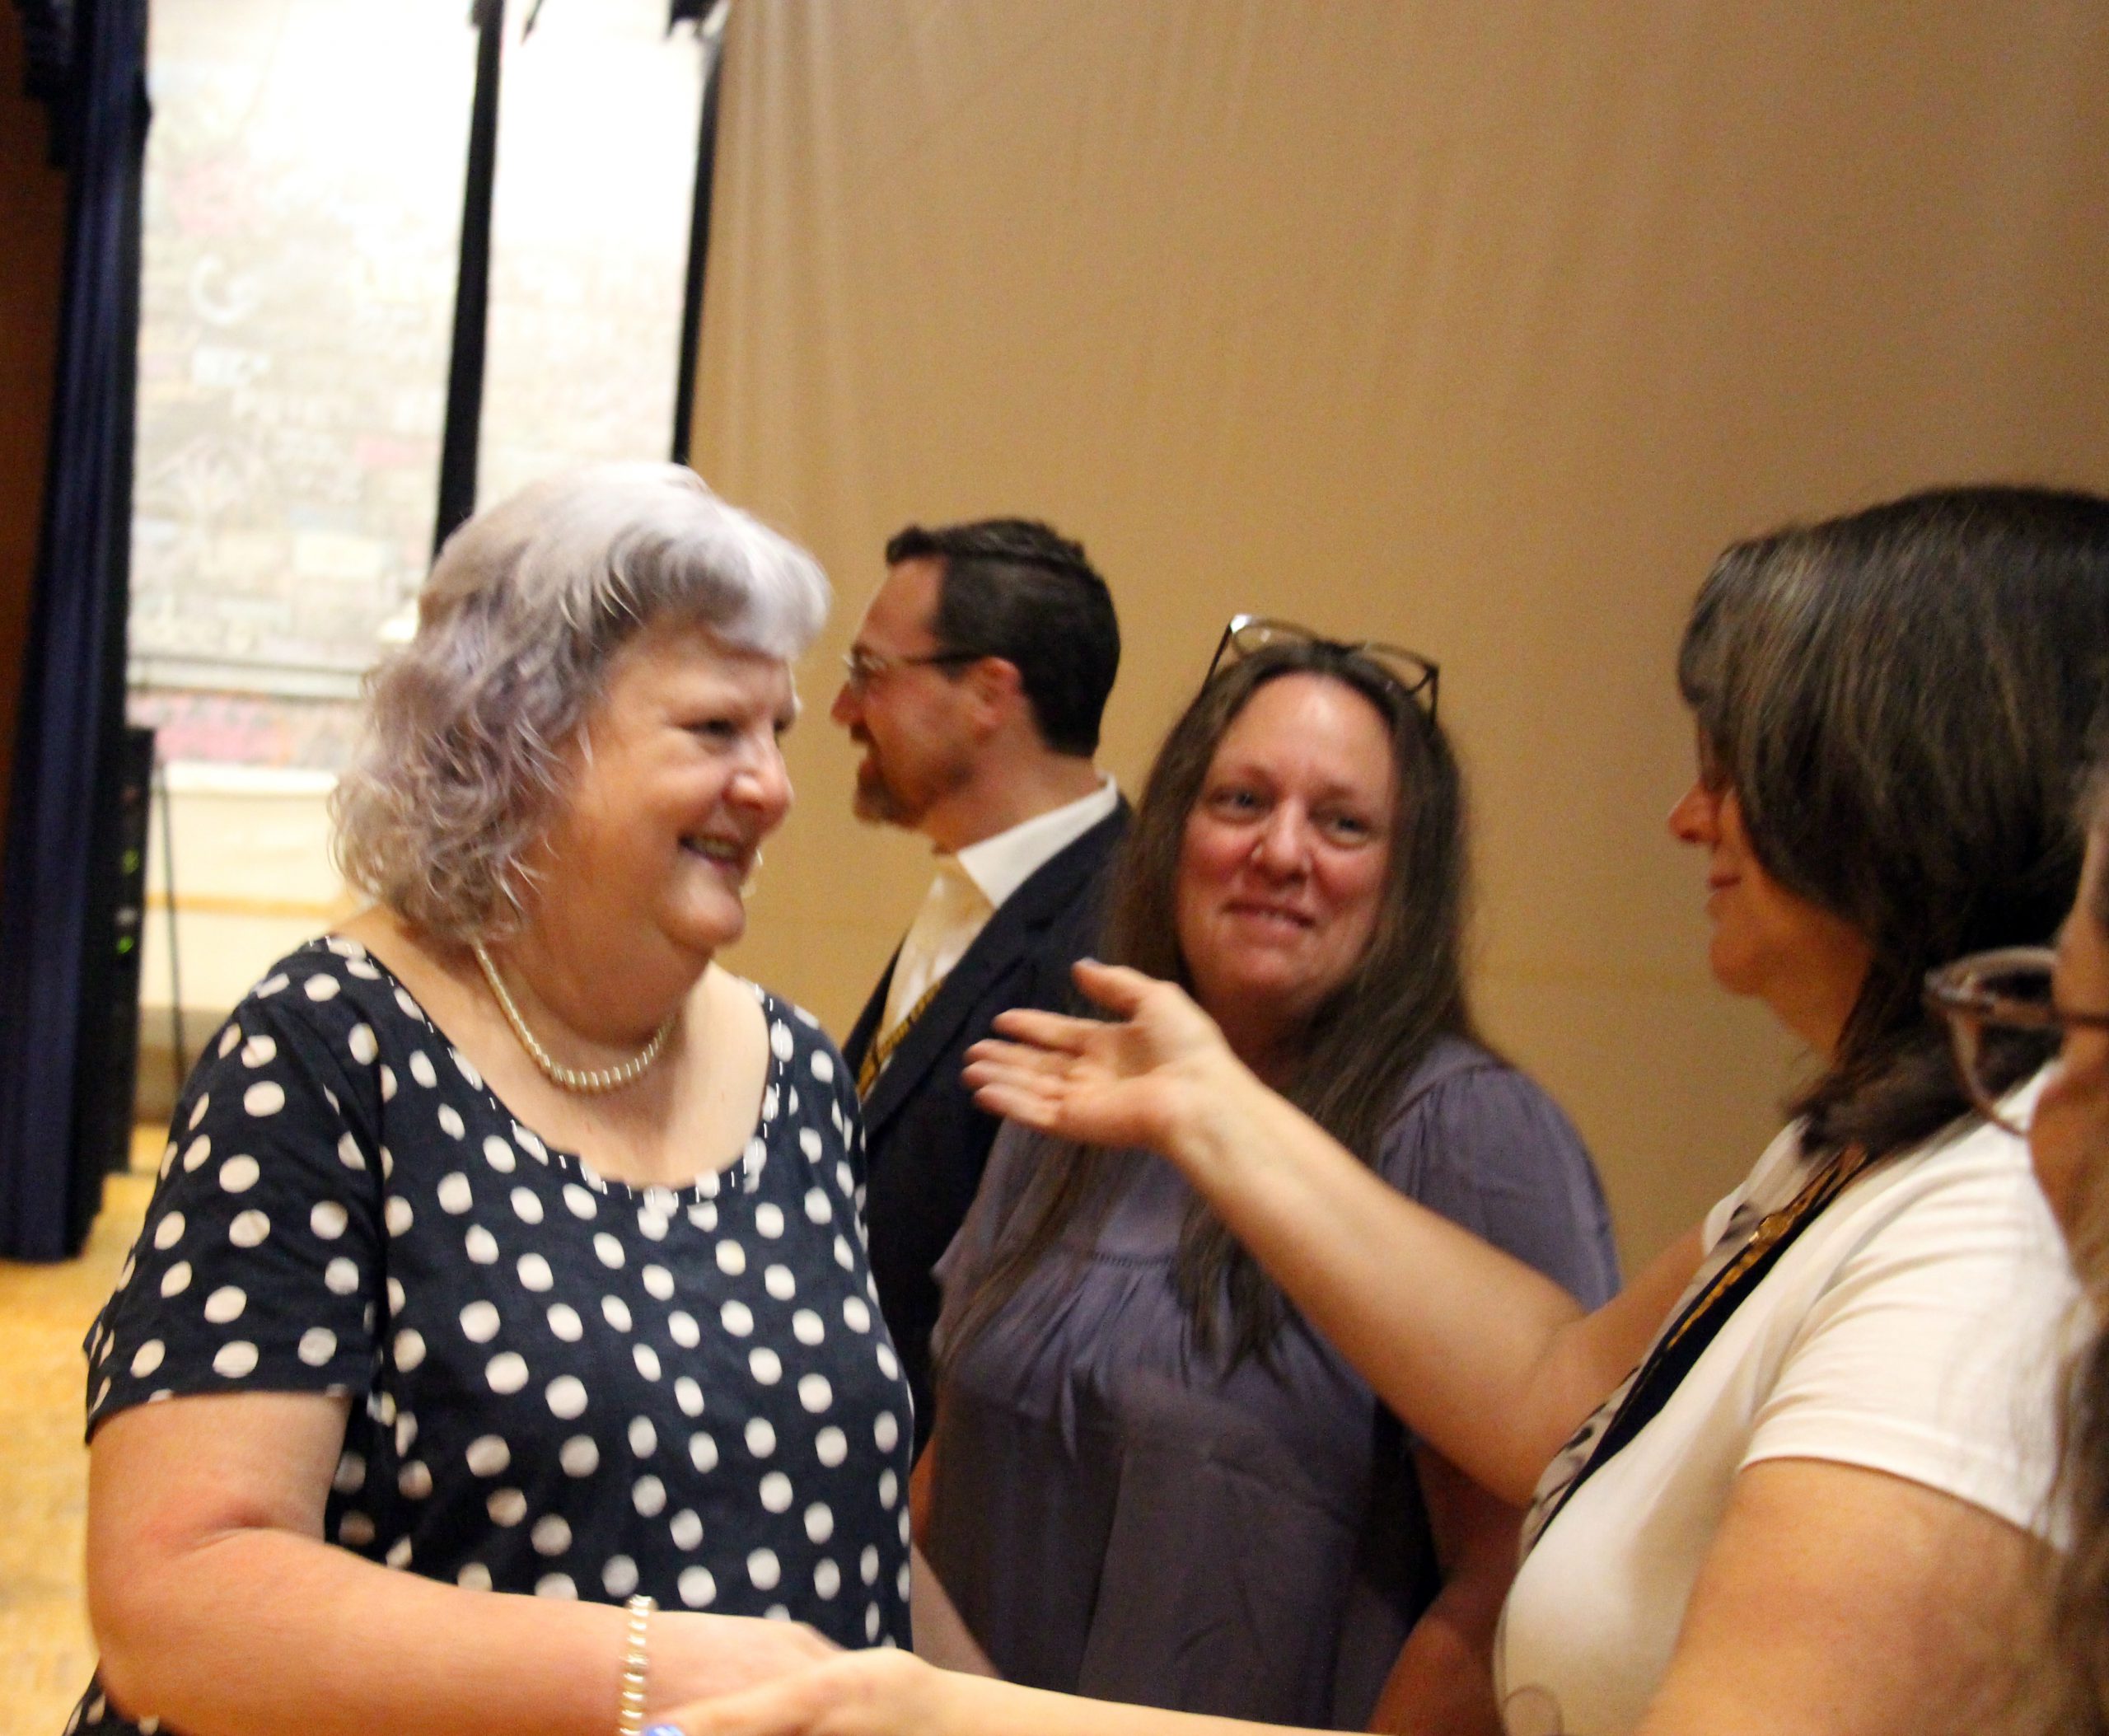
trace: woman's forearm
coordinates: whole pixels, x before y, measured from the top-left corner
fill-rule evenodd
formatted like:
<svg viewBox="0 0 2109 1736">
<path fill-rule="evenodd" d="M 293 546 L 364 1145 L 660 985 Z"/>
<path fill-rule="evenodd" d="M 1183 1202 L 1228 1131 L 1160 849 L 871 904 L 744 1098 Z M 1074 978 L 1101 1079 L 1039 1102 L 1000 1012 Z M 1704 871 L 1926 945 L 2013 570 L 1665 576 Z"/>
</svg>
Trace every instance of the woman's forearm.
<svg viewBox="0 0 2109 1736">
<path fill-rule="evenodd" d="M 615 1725 L 626 1642 L 626 1617 L 620 1607 L 463 1589 L 381 1567 L 317 1540 L 265 1528 L 241 1528 L 180 1552 L 157 1556 L 138 1584 L 118 1589 L 98 1575 L 91 1598 L 105 1691 L 133 1718 L 152 1715 L 190 1736 L 450 1736 L 606 1735 Z M 703 1693 L 727 1692 L 816 1659 L 828 1649 L 811 1633 L 783 1624 L 683 1613 L 656 1613 L 649 1622 L 648 1703 L 655 1711 Z"/>
<path fill-rule="evenodd" d="M 1512 1502 L 1526 1501 L 1548 1459 L 1638 1359 L 1699 1260 L 1696 1231 L 1676 1245 L 1612 1303 L 1586 1317 L 1569 1294 L 1533 1269 L 1397 1193 L 1317 1125 L 1226 1055 L 1167 1142 L 1166 1152 L 1291 1298 L 1415 1431 L 1475 1481 Z"/>
</svg>

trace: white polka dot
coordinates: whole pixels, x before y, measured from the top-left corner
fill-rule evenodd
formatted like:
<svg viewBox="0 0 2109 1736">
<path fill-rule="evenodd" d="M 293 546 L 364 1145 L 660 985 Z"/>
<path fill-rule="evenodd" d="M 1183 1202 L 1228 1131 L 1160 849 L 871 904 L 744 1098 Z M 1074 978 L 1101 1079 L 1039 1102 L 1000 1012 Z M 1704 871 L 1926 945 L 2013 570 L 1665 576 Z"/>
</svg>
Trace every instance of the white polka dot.
<svg viewBox="0 0 2109 1736">
<path fill-rule="evenodd" d="M 817 1345 L 823 1341 L 825 1336 L 824 1325 L 818 1313 L 810 1309 L 800 1309 L 794 1313 L 792 1321 L 793 1334 L 800 1344 L 811 1347 Z"/>
<path fill-rule="evenodd" d="M 378 1046 L 375 1034 L 371 1027 L 362 1022 L 353 1026 L 348 1035 L 348 1048 L 355 1062 L 362 1066 L 370 1065 L 377 1058 Z"/>
<path fill-rule="evenodd" d="M 751 1375 L 757 1383 L 765 1386 L 774 1386 L 780 1378 L 783 1372 L 781 1359 L 774 1350 L 766 1346 L 758 1346 L 749 1352 L 749 1366 Z"/>
<path fill-rule="evenodd" d="M 504 1352 L 492 1359 L 486 1366 L 486 1378 L 492 1389 L 503 1396 L 521 1392 L 528 1380 L 528 1370 L 524 1358 L 514 1352 Z"/>
<path fill-rule="evenodd" d="M 363 1172 L 367 1167 L 365 1157 L 354 1135 L 348 1132 L 340 1137 L 336 1148 L 339 1161 L 346 1168 Z"/>
<path fill-rule="evenodd" d="M 496 1490 L 486 1500 L 487 1513 L 493 1523 L 503 1528 L 509 1528 L 518 1524 L 526 1515 L 528 1505 L 525 1495 L 517 1489 L 507 1488 Z"/>
<path fill-rule="evenodd" d="M 512 1146 L 503 1139 L 497 1135 L 489 1135 L 483 1140 L 482 1151 L 486 1161 L 493 1170 L 503 1174 L 512 1174 L 517 1167 L 517 1156 Z"/>
<path fill-rule="evenodd" d="M 834 1238 L 833 1250 L 837 1264 L 844 1270 L 853 1270 L 854 1266 L 854 1257 L 847 1241 L 842 1235 L 838 1234 Z"/>
<path fill-rule="evenodd" d="M 826 1543 L 833 1534 L 834 1523 L 831 1509 L 825 1504 L 815 1503 L 807 1509 L 803 1516 L 804 1527 L 810 1542 L 817 1546 Z"/>
<path fill-rule="evenodd" d="M 143 1378 L 152 1375 L 161 1364 L 165 1355 L 165 1345 L 162 1341 L 154 1338 L 143 1344 L 134 1354 L 130 1364 L 130 1372 L 134 1378 Z"/>
<path fill-rule="evenodd" d="M 415 1415 L 405 1411 L 400 1417 L 395 1425 L 395 1447 L 399 1456 L 407 1456 L 418 1438 L 419 1426 Z"/>
<path fill-rule="evenodd" d="M 817 1373 L 810 1373 L 799 1378 L 797 1391 L 801 1404 L 809 1413 L 820 1414 L 829 1409 L 832 1401 L 831 1387 L 825 1377 Z"/>
<path fill-rule="evenodd" d="M 475 1089 L 482 1090 L 484 1084 L 483 1078 L 470 1060 L 457 1050 L 450 1047 L 449 1054 L 457 1069 L 467 1083 Z"/>
<path fill-rule="evenodd" d="M 617 1296 L 603 1296 L 601 1306 L 604 1319 L 616 1331 L 626 1332 L 633 1329 L 633 1317 L 627 1304 Z"/>
<path fill-rule="evenodd" d="M 303 991 L 311 1000 L 320 1003 L 334 999 L 341 991 L 341 985 L 334 977 L 319 974 L 308 977 L 303 984 Z"/>
<path fill-rule="evenodd" d="M 252 992 L 259 999 L 269 998 L 282 991 L 288 985 L 289 979 L 283 972 L 277 972 L 259 982 Z"/>
<path fill-rule="evenodd" d="M 692 1417 L 701 1415 L 704 1408 L 704 1401 L 700 1386 L 692 1377 L 682 1376 L 676 1379 L 674 1388 L 677 1405 L 685 1415 Z"/>
<path fill-rule="evenodd" d="M 375 1539 L 376 1528 L 370 1516 L 358 1511 L 347 1511 L 340 1519 L 338 1535 L 339 1542 L 348 1547 L 362 1549 L 371 1545 Z"/>
<path fill-rule="evenodd" d="M 747 1558 L 747 1569 L 751 1580 L 757 1589 L 764 1591 L 773 1589 L 780 1581 L 781 1570 L 779 1560 L 772 1550 L 764 1547 L 751 1551 Z"/>
<path fill-rule="evenodd" d="M 245 1292 L 238 1286 L 223 1285 L 213 1291 L 203 1303 L 203 1317 L 208 1322 L 217 1325 L 228 1324 L 238 1318 L 246 1308 L 247 1298 Z"/>
<path fill-rule="evenodd" d="M 594 1252 L 603 1265 L 610 1269 L 620 1269 L 624 1262 L 624 1254 L 620 1242 L 613 1234 L 601 1231 L 593 1237 Z"/>
<path fill-rule="evenodd" d="M 364 1459 L 357 1453 L 345 1452 L 340 1458 L 333 1478 L 333 1487 L 338 1493 L 349 1495 L 356 1492 L 363 1486 L 367 1474 Z"/>
<path fill-rule="evenodd" d="M 638 1221 L 639 1231 L 648 1240 L 658 1241 L 665 1239 L 670 1227 L 670 1220 L 664 1215 L 648 1210 L 639 1212 Z"/>
<path fill-rule="evenodd" d="M 544 1556 L 551 1557 L 560 1555 L 568 1549 L 573 1540 L 570 1526 L 562 1516 L 552 1514 L 545 1515 L 536 1522 L 530 1532 L 531 1544 L 535 1551 Z"/>
<path fill-rule="evenodd" d="M 466 1175 L 456 1171 L 442 1177 L 437 1188 L 437 1197 L 442 1209 L 450 1214 L 458 1215 L 469 1210 L 473 1202 L 472 1191 Z"/>
<path fill-rule="evenodd" d="M 833 1468 L 843 1463 L 847 1455 L 846 1435 L 840 1428 L 830 1425 L 818 1431 L 815 1442 L 816 1457 L 823 1466 Z"/>
<path fill-rule="evenodd" d="M 869 1331 L 872 1321 L 870 1308 L 861 1298 L 850 1296 L 844 1298 L 842 1309 L 844 1322 L 855 1331 L 863 1333 Z"/>
<path fill-rule="evenodd" d="M 691 1609 L 704 1608 L 713 1602 L 716 1595 L 715 1579 L 708 1570 L 700 1566 L 690 1566 L 680 1574 L 677 1581 L 677 1592 L 683 1603 Z"/>
<path fill-rule="evenodd" d="M 199 1135 L 185 1149 L 182 1159 L 183 1167 L 186 1172 L 194 1172 L 208 1159 L 212 1150 L 212 1143 L 208 1135 Z"/>
<path fill-rule="evenodd" d="M 759 1233 L 765 1238 L 772 1239 L 779 1238 L 783 1235 L 786 1221 L 782 1209 L 771 1203 L 765 1203 L 756 1207 L 754 1222 Z"/>
<path fill-rule="evenodd" d="M 326 1200 L 317 1202 L 311 1210 L 309 1221 L 311 1233 L 323 1241 L 333 1241 L 341 1237 L 348 1226 L 348 1214 L 345 1207 L 339 1202 Z"/>
<path fill-rule="evenodd" d="M 222 1346 L 213 1357 L 213 1366 L 216 1373 L 227 1378 L 241 1378 L 252 1373 L 257 1366 L 259 1358 L 256 1345 L 246 1341 L 233 1341 Z"/>
<path fill-rule="evenodd" d="M 216 1051 L 217 1056 L 223 1058 L 241 1041 L 241 1033 L 238 1026 L 230 1023 L 222 1032 Z"/>
<path fill-rule="evenodd" d="M 158 1250 L 165 1251 L 174 1247 L 181 1239 L 186 1223 L 182 1214 L 177 1211 L 169 1211 L 157 1224 L 153 1238 L 154 1246 Z"/>
<path fill-rule="evenodd" d="M 544 1219 L 544 1211 L 540 1199 L 530 1190 L 523 1186 L 512 1189 L 511 1195 L 511 1204 L 517 1216 L 527 1224 L 538 1226 Z"/>
<path fill-rule="evenodd" d="M 461 1139 L 465 1133 L 465 1125 L 460 1113 L 450 1104 L 442 1103 L 438 1109 L 436 1118 L 441 1129 L 451 1139 Z"/>
<path fill-rule="evenodd" d="M 539 1161 L 545 1163 L 549 1160 L 546 1145 L 533 1131 L 515 1122 L 513 1125 L 513 1134 L 516 1143 Z"/>
<path fill-rule="evenodd" d="M 401 1236 L 410 1228 L 414 1220 L 414 1215 L 409 1202 L 400 1196 L 390 1196 L 385 1203 L 383 1220 L 390 1236 Z"/>
<path fill-rule="evenodd" d="M 685 1551 L 692 1551 L 700 1545 L 704 1533 L 703 1522 L 693 1509 L 685 1509 L 675 1515 L 669 1526 L 670 1535 L 676 1547 Z"/>
<path fill-rule="evenodd" d="M 521 1256 L 517 1263 L 518 1279 L 524 1288 L 535 1292 L 547 1292 L 554 1283 L 553 1274 L 546 1259 L 538 1253 L 531 1252 Z"/>
<path fill-rule="evenodd" d="M 816 1224 L 825 1224 L 831 1219 L 833 1214 L 832 1204 L 822 1189 L 814 1188 L 808 1191 L 804 1199 L 805 1211 L 809 1221 Z"/>
<path fill-rule="evenodd" d="M 577 1312 L 567 1304 L 559 1303 L 552 1305 L 547 1311 L 547 1318 L 549 1329 L 555 1336 L 566 1342 L 578 1342 L 583 1337 L 583 1323 Z"/>
<path fill-rule="evenodd" d="M 414 1079 L 421 1086 L 429 1088 L 434 1086 L 437 1081 L 436 1071 L 428 1056 L 420 1049 L 413 1052 L 409 1061 L 409 1069 Z"/>
<path fill-rule="evenodd" d="M 793 1491 L 789 1478 L 780 1472 L 771 1472 L 762 1477 L 759 1489 L 760 1500 L 765 1510 L 772 1514 L 781 1514 L 788 1510 L 793 1498 Z"/>
<path fill-rule="evenodd" d="M 495 1305 L 487 1300 L 479 1300 L 468 1304 L 461 1309 L 459 1318 L 463 1333 L 470 1341 L 479 1345 L 489 1342 L 497 1334 L 500 1325 L 500 1314 Z"/>
<path fill-rule="evenodd" d="M 471 1441 L 465 1451 L 465 1460 L 472 1474 L 480 1477 L 492 1476 L 499 1474 L 509 1465 L 511 1458 L 509 1446 L 500 1436 L 486 1434 Z"/>
<path fill-rule="evenodd" d="M 192 1269 L 189 1262 L 179 1261 L 172 1265 L 163 1275 L 160 1286 L 160 1294 L 165 1299 L 180 1294 L 188 1288 L 192 1278 Z"/>
<path fill-rule="evenodd" d="M 764 1276 L 765 1287 L 770 1296 L 778 1301 L 790 1301 L 796 1295 L 796 1284 L 794 1276 L 788 1268 L 780 1264 L 773 1264 L 765 1270 Z"/>
<path fill-rule="evenodd" d="M 638 1480 L 633 1486 L 632 1497 L 635 1509 L 642 1517 L 654 1518 L 664 1509 L 666 1498 L 664 1484 L 657 1476 L 648 1475 Z"/>
<path fill-rule="evenodd" d="M 391 1102 L 396 1094 L 398 1088 L 397 1078 L 391 1067 L 383 1064 L 379 1069 L 381 1102 L 385 1104 Z"/>
<path fill-rule="evenodd" d="M 456 1584 L 463 1589 L 487 1592 L 493 1589 L 492 1575 L 487 1565 L 479 1562 L 470 1562 L 464 1565 L 456 1575 Z"/>
<path fill-rule="evenodd" d="M 582 1381 L 573 1376 L 565 1374 L 549 1383 L 545 1396 L 549 1409 L 559 1420 L 572 1420 L 582 1414 L 587 1405 L 587 1392 Z"/>
<path fill-rule="evenodd" d="M 881 1340 L 874 1345 L 877 1364 L 881 1371 L 889 1380 L 898 1378 L 900 1374 L 900 1364 L 890 1345 Z"/>
<path fill-rule="evenodd" d="M 839 1191 L 845 1197 L 861 1200 L 862 1191 L 856 1186 L 853 1172 L 846 1161 L 839 1161 L 835 1166 L 835 1175 Z"/>
<path fill-rule="evenodd" d="M 756 1416 L 750 1420 L 744 1429 L 745 1441 L 748 1452 L 757 1458 L 769 1457 L 775 1451 L 776 1434 L 773 1426 L 766 1418 Z"/>
<path fill-rule="evenodd" d="M 465 1236 L 465 1248 L 468 1256 L 473 1262 L 483 1265 L 494 1264 L 499 1256 L 499 1247 L 493 1236 L 482 1226 L 471 1226 Z"/>
<path fill-rule="evenodd" d="M 713 1438 L 708 1433 L 699 1431 L 691 1435 L 689 1445 L 690 1455 L 696 1470 L 706 1474 L 714 1469 L 719 1462 L 718 1450 Z"/>
<path fill-rule="evenodd" d="M 647 1380 L 656 1381 L 661 1377 L 662 1367 L 660 1359 L 656 1351 L 648 1345 L 639 1343 L 633 1346 L 633 1359 L 640 1374 Z"/>
<path fill-rule="evenodd" d="M 230 1242 L 239 1247 L 251 1248 L 260 1245 L 269 1236 L 270 1226 L 267 1215 L 260 1210 L 250 1209 L 238 1214 L 231 1223 L 228 1233 Z"/>
<path fill-rule="evenodd" d="M 274 1080 L 264 1080 L 250 1085 L 244 1093 L 243 1104 L 245 1109 L 250 1116 L 260 1118 L 274 1115 L 283 1108 L 285 1102 L 285 1093 L 282 1085 Z"/>
<path fill-rule="evenodd" d="M 717 1262 L 721 1270 L 729 1275 L 738 1275 L 745 1271 L 746 1264 L 744 1250 L 737 1242 L 727 1240 L 718 1242 L 715 1252 Z"/>
<path fill-rule="evenodd" d="M 896 1472 L 890 1467 L 881 1473 L 878 1484 L 878 1493 L 882 1508 L 890 1511 L 895 1506 L 899 1493 L 899 1481 Z"/>
<path fill-rule="evenodd" d="M 568 1209 L 577 1218 L 583 1221 L 590 1221 L 597 1214 L 597 1205 L 592 1195 L 587 1190 L 573 1182 L 565 1184 L 562 1190 L 562 1196 Z"/>
<path fill-rule="evenodd" d="M 628 1440 L 633 1454 L 639 1458 L 648 1458 L 656 1451 L 657 1442 L 656 1430 L 649 1418 L 640 1416 L 632 1420 L 628 1429 Z"/>
<path fill-rule="evenodd" d="M 779 1061 L 788 1061 L 792 1058 L 794 1050 L 793 1036 L 789 1027 L 780 1021 L 772 1022 L 769 1032 L 772 1051 Z"/>
<path fill-rule="evenodd" d="M 802 1150 L 809 1161 L 817 1163 L 821 1159 L 823 1153 L 823 1142 L 818 1130 L 806 1126 L 799 1130 L 798 1139 Z"/>
<path fill-rule="evenodd" d="M 619 1555 L 610 1558 L 602 1570 L 602 1584 L 608 1595 L 612 1598 L 624 1599 L 634 1593 L 639 1581 L 639 1573 L 636 1563 L 629 1556 Z"/>
<path fill-rule="evenodd" d="M 707 1201 L 690 1206 L 688 1214 L 690 1222 L 698 1228 L 706 1233 L 714 1232 L 718 1227 L 718 1208 Z"/>
<path fill-rule="evenodd" d="M 393 1342 L 394 1359 L 399 1370 L 408 1373 L 421 1365 L 425 1358 L 427 1347 L 421 1334 L 414 1329 L 406 1328 L 396 1333 Z M 502 1392 L 517 1389 L 500 1385 L 500 1373 L 497 1363 L 504 1360 L 501 1357 L 493 1363 L 487 1370 L 494 1389 Z"/>
<path fill-rule="evenodd" d="M 876 1584 L 879 1571 L 879 1555 L 876 1546 L 867 1545 L 859 1555 L 859 1575 L 867 1586 Z"/>
<path fill-rule="evenodd" d="M 684 1311 L 676 1310 L 669 1314 L 667 1323 L 668 1333 L 676 1345 L 685 1349 L 694 1349 L 699 1345 L 701 1338 L 700 1328 L 693 1317 Z"/>
<path fill-rule="evenodd" d="M 640 1275 L 644 1289 L 654 1299 L 662 1302 L 671 1300 L 676 1292 L 675 1281 L 670 1271 L 662 1266 L 650 1264 L 642 1268 Z"/>
<path fill-rule="evenodd" d="M 754 1325 L 753 1315 L 747 1305 L 736 1299 L 730 1299 L 722 1304 L 720 1311 L 721 1322 L 725 1331 L 737 1336 L 748 1336 L 752 1331 Z"/>
<path fill-rule="evenodd" d="M 359 1287 L 359 1275 L 358 1266 L 349 1258 L 339 1256 L 332 1259 L 325 1268 L 324 1278 L 325 1286 L 334 1295 L 344 1296 L 353 1294 Z"/>
<path fill-rule="evenodd" d="M 559 1450 L 559 1463 L 564 1472 L 573 1478 L 584 1478 L 591 1476 L 597 1470 L 600 1462 L 599 1445 L 589 1436 L 580 1435 L 568 1438 Z"/>
<path fill-rule="evenodd" d="M 412 1460 L 404 1464 L 398 1476 L 399 1491 L 408 1500 L 424 1500 L 431 1495 L 433 1480 L 428 1467 L 420 1461 Z"/>
<path fill-rule="evenodd" d="M 838 1594 L 841 1584 L 841 1572 L 839 1565 L 830 1558 L 824 1558 L 816 1565 L 814 1571 L 814 1585 L 817 1595 L 824 1600 L 831 1600 Z"/>
</svg>

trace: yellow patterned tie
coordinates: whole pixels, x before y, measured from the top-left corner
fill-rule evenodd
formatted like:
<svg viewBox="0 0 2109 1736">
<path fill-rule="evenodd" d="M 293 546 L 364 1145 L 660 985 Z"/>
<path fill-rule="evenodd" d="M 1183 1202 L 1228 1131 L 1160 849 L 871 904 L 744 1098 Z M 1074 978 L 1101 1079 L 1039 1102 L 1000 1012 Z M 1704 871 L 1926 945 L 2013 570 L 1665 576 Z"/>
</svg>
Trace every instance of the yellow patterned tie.
<svg viewBox="0 0 2109 1736">
<path fill-rule="evenodd" d="M 857 1088 L 860 1101 L 867 1099 L 881 1070 L 935 998 L 946 979 L 941 978 L 932 983 L 913 1007 L 888 1031 L 876 1039 L 866 1054 L 858 1073 Z"/>
</svg>

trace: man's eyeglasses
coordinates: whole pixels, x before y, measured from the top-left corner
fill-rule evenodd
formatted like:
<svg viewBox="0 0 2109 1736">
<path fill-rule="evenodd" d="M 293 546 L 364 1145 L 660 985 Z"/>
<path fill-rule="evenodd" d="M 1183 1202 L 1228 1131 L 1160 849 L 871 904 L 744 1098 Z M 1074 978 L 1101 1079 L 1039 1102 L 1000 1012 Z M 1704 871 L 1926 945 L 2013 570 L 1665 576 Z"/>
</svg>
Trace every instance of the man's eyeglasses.
<svg viewBox="0 0 2109 1736">
<path fill-rule="evenodd" d="M 2001 1106 L 2004 1097 L 2055 1056 L 2068 1028 L 2109 1029 L 2109 1013 L 2062 1009 L 2052 998 L 2055 952 L 2046 948 L 2006 948 L 1969 955 L 1927 975 L 1924 1003 L 1948 1024 L 1960 1078 L 1974 1106 L 1993 1123 L 2018 1135 L 2027 1133 Z"/>
<path fill-rule="evenodd" d="M 1231 617 L 1213 657 L 1206 679 L 1270 647 L 1283 644 L 1312 645 L 1372 662 L 1420 708 L 1431 724 L 1436 717 L 1440 667 L 1436 662 L 1405 648 L 1375 642 L 1346 642 L 1329 639 L 1293 623 L 1240 613 Z"/>
<path fill-rule="evenodd" d="M 980 661 L 984 653 L 960 651 L 942 652 L 931 654 L 891 656 L 853 646 L 843 657 L 847 683 L 852 691 L 862 695 L 873 682 L 897 668 L 917 667 L 957 667 Z"/>
</svg>

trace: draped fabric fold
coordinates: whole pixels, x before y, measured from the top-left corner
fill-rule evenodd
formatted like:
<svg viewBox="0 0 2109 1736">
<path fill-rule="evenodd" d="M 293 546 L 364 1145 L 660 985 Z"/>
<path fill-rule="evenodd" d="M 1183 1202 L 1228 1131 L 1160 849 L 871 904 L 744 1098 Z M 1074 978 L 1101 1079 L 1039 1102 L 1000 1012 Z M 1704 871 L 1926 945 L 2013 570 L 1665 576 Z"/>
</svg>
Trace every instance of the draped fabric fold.
<svg viewBox="0 0 2109 1736">
<path fill-rule="evenodd" d="M 64 281 L 49 462 L 0 890 L 0 1257 L 49 1261 L 77 1253 L 98 1206 L 105 1153 L 85 1136 L 106 1082 L 118 877 L 115 837 L 124 723 L 124 674 L 138 308 L 142 165 L 147 121 L 146 0 L 82 0 L 74 8 L 61 151 L 71 178 Z"/>
</svg>

